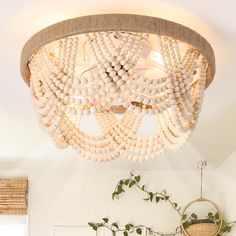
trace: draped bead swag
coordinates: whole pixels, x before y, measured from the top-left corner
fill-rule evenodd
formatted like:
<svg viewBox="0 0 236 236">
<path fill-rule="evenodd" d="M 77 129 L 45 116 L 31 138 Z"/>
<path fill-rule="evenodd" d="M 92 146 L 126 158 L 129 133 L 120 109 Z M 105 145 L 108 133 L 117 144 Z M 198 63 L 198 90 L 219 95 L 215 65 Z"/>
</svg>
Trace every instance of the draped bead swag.
<svg viewBox="0 0 236 236">
<path fill-rule="evenodd" d="M 99 161 L 107 161 L 115 159 L 120 156 L 139 161 L 152 159 L 158 156 L 166 150 L 177 149 L 186 143 L 195 128 L 201 108 L 206 82 L 208 64 L 204 56 L 196 49 L 190 45 L 178 41 L 170 37 L 138 33 L 118 32 L 99 32 L 73 36 L 62 39 L 44 46 L 32 56 L 29 65 L 31 73 L 30 83 L 34 106 L 41 124 L 57 145 L 62 148 L 71 146 L 88 159 Z M 92 135 L 82 130 L 80 125 L 81 117 L 94 115 L 101 130 L 101 135 Z M 148 137 L 140 134 L 139 129 L 145 115 L 152 116 L 155 121 L 156 134 Z M 158 60 L 150 63 L 150 56 L 153 51 L 150 38 L 156 42 Z M 83 53 L 83 62 L 77 58 Z M 82 71 L 79 69 L 85 65 L 88 67 Z M 117 112 L 122 113 L 121 118 L 117 116 Z"/>
</svg>

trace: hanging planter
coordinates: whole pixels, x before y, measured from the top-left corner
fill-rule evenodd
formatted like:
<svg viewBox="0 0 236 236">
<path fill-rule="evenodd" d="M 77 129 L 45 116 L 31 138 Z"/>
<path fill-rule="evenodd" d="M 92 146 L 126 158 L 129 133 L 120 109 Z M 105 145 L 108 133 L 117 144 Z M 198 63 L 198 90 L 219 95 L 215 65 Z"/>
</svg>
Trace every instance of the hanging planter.
<svg viewBox="0 0 236 236">
<path fill-rule="evenodd" d="M 212 201 L 201 197 L 201 198 L 198 199 L 191 202 L 187 205 L 183 211 L 181 219 L 181 225 L 183 232 L 185 236 L 216 236 L 220 233 L 223 222 L 223 217 L 220 209 L 217 205 L 216 203 L 212 202 Z M 186 219 L 186 214 L 187 209 L 194 204 L 199 202 L 201 203 L 206 202 L 210 203 L 215 208 L 217 212 L 216 214 L 218 219 L 216 223 L 215 221 L 208 219 L 196 219 L 192 218 L 186 225 L 185 217 Z"/>
<path fill-rule="evenodd" d="M 217 204 L 210 200 L 203 197 L 202 191 L 203 169 L 206 167 L 207 163 L 206 161 L 201 161 L 198 166 L 198 167 L 201 171 L 201 183 L 200 194 L 200 198 L 197 199 L 189 203 L 184 209 L 181 216 L 181 227 L 183 232 L 185 236 L 217 236 L 221 231 L 223 223 L 223 217 L 220 209 Z M 197 219 L 197 215 L 193 214 L 186 220 L 187 216 L 186 212 L 190 207 L 191 206 L 196 203 L 209 203 L 215 208 L 216 212 L 215 217 L 213 217 L 213 213 L 209 213 L 207 219 Z"/>
</svg>

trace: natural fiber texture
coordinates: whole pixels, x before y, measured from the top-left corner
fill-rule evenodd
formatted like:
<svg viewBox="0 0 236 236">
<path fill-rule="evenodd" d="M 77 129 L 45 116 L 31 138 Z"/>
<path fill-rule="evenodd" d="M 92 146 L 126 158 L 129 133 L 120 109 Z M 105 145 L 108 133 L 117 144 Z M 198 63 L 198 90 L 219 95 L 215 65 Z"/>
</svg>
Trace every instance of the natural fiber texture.
<svg viewBox="0 0 236 236">
<path fill-rule="evenodd" d="M 221 211 L 217 204 L 212 201 L 208 199 L 204 198 L 201 197 L 201 198 L 195 200 L 189 203 L 184 209 L 182 213 L 181 222 L 181 227 L 183 231 L 184 235 L 189 236 L 209 236 L 217 236 L 220 231 L 222 227 L 223 221 L 223 216 Z M 202 202 L 207 202 L 211 204 L 216 209 L 219 216 L 220 222 L 221 223 L 217 226 L 216 224 L 208 223 L 204 223 L 194 224 L 190 226 L 186 229 L 183 224 L 184 220 L 184 216 L 186 213 L 187 209 L 191 206 L 196 203 L 200 203 Z M 214 232 L 214 234 L 206 234 L 202 231 L 206 230 L 206 233 L 208 228 L 210 233 L 210 227 L 212 230 L 211 232 Z M 213 226 L 212 225 L 216 226 L 214 228 L 215 229 L 217 230 L 213 231 Z M 197 234 L 198 230 L 200 230 L 201 228 L 202 232 L 199 231 L 199 234 Z M 195 232 L 196 234 L 193 233 Z"/>
<path fill-rule="evenodd" d="M 194 224 L 189 226 L 186 231 L 187 231 L 189 235 L 194 236 L 215 236 L 218 230 L 218 226 L 216 224 L 212 223 L 201 223 L 197 224 Z"/>
<path fill-rule="evenodd" d="M 184 26 L 177 23 L 154 17 L 125 14 L 106 14 L 104 15 L 97 15 L 80 17 L 68 20 L 55 24 L 44 29 L 35 35 L 27 42 L 22 51 L 21 60 L 21 74 L 27 84 L 29 84 L 30 75 L 30 71 L 28 67 L 28 63 L 32 55 L 39 49 L 46 44 L 56 40 L 75 35 L 92 32 L 113 31 L 119 31 L 136 32 L 165 35 L 189 44 L 201 52 L 209 64 L 208 69 L 206 87 L 211 83 L 215 73 L 215 58 L 213 49 L 206 39 L 204 38 L 196 32 Z"/>
<path fill-rule="evenodd" d="M 22 179 L 0 179 L 0 215 L 27 215 L 27 198 L 28 180 L 24 178 Z"/>
</svg>

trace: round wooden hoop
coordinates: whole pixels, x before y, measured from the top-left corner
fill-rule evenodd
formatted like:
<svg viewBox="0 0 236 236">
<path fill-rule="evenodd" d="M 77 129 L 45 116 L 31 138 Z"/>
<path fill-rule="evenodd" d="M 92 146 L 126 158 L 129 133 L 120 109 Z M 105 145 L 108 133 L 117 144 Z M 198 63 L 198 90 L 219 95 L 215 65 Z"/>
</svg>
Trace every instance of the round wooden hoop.
<svg viewBox="0 0 236 236">
<path fill-rule="evenodd" d="M 185 207 L 181 216 L 181 227 L 185 235 L 190 236 L 191 236 L 186 230 L 184 227 L 183 222 L 183 217 L 186 211 L 189 207 L 195 203 L 200 202 L 208 202 L 212 204 L 215 208 L 217 211 L 219 215 L 220 221 L 220 225 L 218 226 L 218 230 L 215 235 L 216 236 L 217 236 L 220 231 L 222 227 L 223 221 L 223 216 L 221 211 L 217 204 L 210 200 L 205 198 L 199 198 L 191 202 Z"/>
<path fill-rule="evenodd" d="M 208 66 L 206 86 L 207 88 L 212 81 L 215 73 L 215 59 L 214 52 L 208 41 L 195 31 L 180 24 L 163 19 L 147 16 L 127 14 L 105 14 L 101 15 L 97 15 L 85 16 L 66 20 L 48 27 L 42 30 L 33 36 L 28 40 L 23 48 L 21 55 L 21 74 L 27 84 L 29 85 L 30 75 L 30 71 L 28 67 L 29 60 L 34 53 L 43 46 L 53 41 L 75 35 L 92 32 L 111 31 L 119 31 L 148 33 L 169 36 L 191 45 L 198 50 L 208 61 Z"/>
</svg>

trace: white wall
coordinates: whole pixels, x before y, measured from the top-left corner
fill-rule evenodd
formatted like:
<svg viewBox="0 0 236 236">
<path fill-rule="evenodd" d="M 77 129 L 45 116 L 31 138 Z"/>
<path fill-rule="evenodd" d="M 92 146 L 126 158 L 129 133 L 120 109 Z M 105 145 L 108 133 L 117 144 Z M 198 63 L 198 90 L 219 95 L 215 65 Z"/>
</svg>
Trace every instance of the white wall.
<svg viewBox="0 0 236 236">
<path fill-rule="evenodd" d="M 220 204 L 222 209 L 225 216 L 228 220 L 236 220 L 236 151 L 234 151 L 228 158 L 227 160 L 222 163 L 215 173 L 215 179 L 217 180 L 217 184 L 214 190 L 214 191 L 216 195 L 216 199 Z M 231 235 L 235 235 L 236 231 L 236 226 L 232 232 L 232 233 L 228 234 L 229 236 Z"/>
<path fill-rule="evenodd" d="M 110 170 L 100 167 L 96 169 L 96 165 L 81 168 L 79 162 L 71 162 L 63 167 L 58 159 L 57 163 L 51 163 L 49 166 L 33 171 L 25 169 L 13 167 L 11 171 L 0 171 L 0 176 L 28 175 L 30 184 L 29 193 L 30 225 L 30 236 L 52 236 L 52 225 L 75 226 L 75 225 L 84 226 L 90 221 L 98 221 L 103 217 L 108 217 L 123 224 L 130 222 L 136 224 L 144 224 L 152 226 L 156 229 L 163 231 L 170 231 L 175 230 L 179 223 L 179 216 L 166 204 L 156 205 L 142 201 L 144 195 L 136 190 L 130 191 L 118 200 L 112 202 L 111 194 L 118 180 L 129 176 L 129 170 Z M 142 170 L 136 172 L 143 176 L 144 183 L 146 183 L 154 190 L 162 190 L 164 187 L 174 200 L 183 205 L 196 198 L 199 197 L 199 171 L 146 171 Z M 207 187 L 205 193 L 207 197 L 214 199 L 217 194 L 216 191 L 215 174 L 211 171 L 207 171 L 205 181 Z"/>
</svg>

